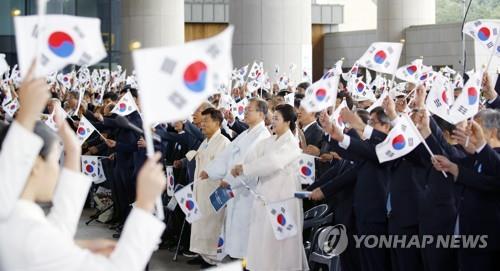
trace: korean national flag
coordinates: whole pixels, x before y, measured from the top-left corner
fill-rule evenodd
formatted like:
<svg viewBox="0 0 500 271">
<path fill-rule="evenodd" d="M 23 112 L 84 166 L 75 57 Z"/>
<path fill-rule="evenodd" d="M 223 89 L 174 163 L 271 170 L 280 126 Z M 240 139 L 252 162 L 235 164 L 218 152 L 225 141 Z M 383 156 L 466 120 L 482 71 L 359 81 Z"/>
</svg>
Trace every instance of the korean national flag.
<svg viewBox="0 0 500 271">
<path fill-rule="evenodd" d="M 173 171 L 173 166 L 168 166 L 166 167 L 167 183 L 167 195 L 170 197 L 174 196 L 174 195 L 175 189 L 174 191 L 175 183 Z"/>
<path fill-rule="evenodd" d="M 347 104 L 345 100 L 344 99 L 341 103 L 335 110 L 332 114 L 330 118 L 330 122 L 334 124 L 342 131 L 344 130 L 345 126 L 345 124 L 340 114 L 340 113 L 343 108 L 347 108 Z"/>
<path fill-rule="evenodd" d="M 409 117 L 405 114 L 397 119 L 396 123 L 389 133 L 384 141 L 375 146 L 376 152 L 379 162 L 381 163 L 399 158 L 409 153 L 419 145 L 422 141 L 419 132 Z"/>
<path fill-rule="evenodd" d="M 61 69 L 70 64 L 91 66 L 97 63 L 101 60 L 106 57 L 106 51 L 102 40 L 100 20 L 96 18 L 90 18 L 62 15 L 45 15 L 43 18 L 43 29 L 38 28 L 39 16 L 18 16 L 14 18 L 14 22 L 16 35 L 16 43 L 20 68 L 22 77 L 25 75 L 34 58 L 38 58 L 36 71 L 36 75 L 42 76 Z"/>
<path fill-rule="evenodd" d="M 127 92 L 118 102 L 115 106 L 111 112 L 112 113 L 116 113 L 117 115 L 126 116 L 130 114 L 135 111 L 138 111 L 138 108 L 132 95 L 130 92 Z"/>
<path fill-rule="evenodd" d="M 372 70 L 383 73 L 392 74 L 396 72 L 402 50 L 403 45 L 402 43 L 374 42 L 368 49 L 360 59 L 358 60 L 360 65 Z"/>
<path fill-rule="evenodd" d="M 323 75 L 321 79 L 312 84 L 306 91 L 304 99 L 302 99 L 301 104 L 307 112 L 318 112 L 323 110 L 335 104 L 338 89 L 338 85 L 342 71 L 342 59 L 336 63 L 334 68 L 330 69 L 328 72 Z"/>
<path fill-rule="evenodd" d="M 92 156 L 82 155 L 81 157 L 81 161 L 82 173 L 92 178 L 94 183 L 98 184 L 103 182 L 106 180 L 102 166 L 101 160 L 96 156 Z"/>
<path fill-rule="evenodd" d="M 432 113 L 449 122 L 451 122 L 449 117 L 450 113 L 449 110 L 453 103 L 454 96 L 452 86 L 450 80 L 443 75 L 438 72 L 436 78 L 434 81 L 427 96 L 426 101 L 426 108 Z"/>
<path fill-rule="evenodd" d="M 482 71 L 476 71 L 470 78 L 466 83 L 462 89 L 462 91 L 453 104 L 450 110 L 449 115 L 452 124 L 455 124 L 473 117 L 478 113 L 479 109 L 480 95 L 483 73 Z"/>
<path fill-rule="evenodd" d="M 192 185 L 188 185 L 175 192 L 174 196 L 180 207 L 185 214 L 185 218 L 188 223 L 191 223 L 202 218 L 202 214 L 194 197 L 192 189 Z"/>
<path fill-rule="evenodd" d="M 489 49 L 490 52 L 500 56 L 500 21 L 496 20 L 485 20 L 481 19 L 474 21 L 468 22 L 464 25 L 463 32 L 468 35 L 472 37 L 473 39 Z"/>
<path fill-rule="evenodd" d="M 244 120 L 245 108 L 246 107 L 248 103 L 248 99 L 244 98 L 238 102 L 233 104 L 232 108 L 231 106 L 232 113 L 236 118 L 237 116 L 239 120 Z"/>
<path fill-rule="evenodd" d="M 4 112 L 12 118 L 14 117 L 15 112 L 19 109 L 20 105 L 17 99 L 18 98 L 16 98 L 2 104 L 2 109 L 3 107 Z"/>
<path fill-rule="evenodd" d="M 77 137 L 80 142 L 80 144 L 83 144 L 91 135 L 96 129 L 86 118 L 82 116 L 79 122 L 79 125 L 76 132 L 77 133 Z"/>
<path fill-rule="evenodd" d="M 298 231 L 298 228 L 294 216 L 290 211 L 289 203 L 292 203 L 292 200 L 283 201 L 270 203 L 266 203 L 266 208 L 269 220 L 274 232 L 275 238 L 279 240 L 287 239 L 296 235 Z"/>
<path fill-rule="evenodd" d="M 298 175 L 301 182 L 301 184 L 309 185 L 313 183 L 315 180 L 315 157 L 307 154 L 302 154 L 299 159 L 298 162 L 298 171 L 299 169 Z"/>
<path fill-rule="evenodd" d="M 231 77 L 232 65 L 232 59 L 231 50 L 234 27 L 230 25 L 221 33 L 211 38 L 189 42 L 182 45 L 169 47 L 141 49 L 133 51 L 133 57 L 139 83 L 143 116 L 146 125 L 157 122 L 172 122 L 188 118 L 202 102 L 215 92 L 220 85 L 227 83 L 227 79 Z"/>
</svg>

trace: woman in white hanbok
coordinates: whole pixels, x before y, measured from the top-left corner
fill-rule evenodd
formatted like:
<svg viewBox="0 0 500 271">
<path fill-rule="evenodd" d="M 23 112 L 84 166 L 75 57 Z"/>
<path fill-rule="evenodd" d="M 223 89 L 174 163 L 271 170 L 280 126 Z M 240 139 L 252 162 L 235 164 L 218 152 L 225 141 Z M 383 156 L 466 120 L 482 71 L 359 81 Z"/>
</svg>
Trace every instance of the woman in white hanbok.
<svg viewBox="0 0 500 271">
<path fill-rule="evenodd" d="M 247 269 L 252 270 L 308 270 L 308 266 L 302 239 L 303 213 L 302 202 L 298 199 L 293 198 L 294 192 L 301 191 L 301 183 L 297 177 L 298 167 L 298 159 L 302 152 L 292 130 L 295 130 L 296 115 L 292 106 L 285 104 L 276 107 L 273 119 L 273 127 L 276 135 L 260 142 L 256 149 L 256 158 L 241 165 L 235 166 L 232 170 L 233 175 L 255 176 L 259 177 L 256 193 L 264 199 L 255 198 L 253 204 L 247 255 Z M 278 241 L 274 233 L 273 227 L 267 213 L 265 202 L 278 202 L 286 199 L 288 208 L 287 212 L 298 227 L 296 235 Z"/>
</svg>

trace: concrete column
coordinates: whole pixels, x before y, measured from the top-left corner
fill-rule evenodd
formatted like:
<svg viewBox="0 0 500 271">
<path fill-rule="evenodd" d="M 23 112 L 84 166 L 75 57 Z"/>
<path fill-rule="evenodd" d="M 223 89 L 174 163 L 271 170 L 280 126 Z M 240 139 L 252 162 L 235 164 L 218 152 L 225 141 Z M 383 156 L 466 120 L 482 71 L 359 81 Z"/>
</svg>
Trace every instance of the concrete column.
<svg viewBox="0 0 500 271">
<path fill-rule="evenodd" d="M 435 24 L 435 4 L 436 0 L 422 0 L 418 1 L 410 0 L 377 0 L 377 37 L 378 41 L 397 42 L 404 38 L 404 29 L 410 26 L 415 25 Z"/>
<path fill-rule="evenodd" d="M 175 45 L 184 43 L 184 0 L 122 0 L 122 25 L 121 60 L 122 66 L 130 71 L 134 68 L 129 47 L 131 41 L 139 41 L 143 48 L 164 46 Z"/>
<path fill-rule="evenodd" d="M 275 65 L 280 65 L 280 73 L 289 73 L 288 66 L 292 63 L 298 65 L 290 78 L 297 83 L 301 81 L 302 69 L 307 69 L 310 75 L 312 72 L 311 18 L 311 0 L 230 0 L 229 22 L 235 26 L 233 45 L 233 61 L 236 68 L 256 60 L 264 62 L 264 68 L 268 71 L 273 71 Z M 270 76 L 274 76 L 274 72 L 270 72 Z"/>
</svg>

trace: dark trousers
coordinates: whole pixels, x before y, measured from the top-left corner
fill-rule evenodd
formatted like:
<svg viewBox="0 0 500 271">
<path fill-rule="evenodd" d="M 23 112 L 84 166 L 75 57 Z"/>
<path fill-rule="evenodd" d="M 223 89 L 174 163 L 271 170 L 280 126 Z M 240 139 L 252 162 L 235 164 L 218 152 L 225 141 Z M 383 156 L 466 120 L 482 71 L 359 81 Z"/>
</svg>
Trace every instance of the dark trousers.
<svg viewBox="0 0 500 271">
<path fill-rule="evenodd" d="M 366 271 L 391 271 L 390 250 L 385 248 L 372 247 L 365 247 L 365 243 L 364 241 L 360 243 L 361 270 Z M 387 223 L 357 223 L 359 235 L 376 235 L 378 236 L 387 235 Z"/>
</svg>

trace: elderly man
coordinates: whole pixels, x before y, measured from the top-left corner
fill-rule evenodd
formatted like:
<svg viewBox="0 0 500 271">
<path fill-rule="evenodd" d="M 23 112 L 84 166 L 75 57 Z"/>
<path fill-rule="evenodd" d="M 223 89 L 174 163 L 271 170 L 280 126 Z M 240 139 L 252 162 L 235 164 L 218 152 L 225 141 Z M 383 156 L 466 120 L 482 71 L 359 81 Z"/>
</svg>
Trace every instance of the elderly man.
<svg viewBox="0 0 500 271">
<path fill-rule="evenodd" d="M 252 193 L 244 186 L 248 185 L 251 189 L 255 190 L 257 183 L 257 178 L 253 177 L 240 176 L 235 178 L 230 173 L 231 169 L 236 165 L 241 164 L 249 159 L 253 159 L 255 155 L 254 149 L 263 139 L 268 138 L 270 134 L 265 125 L 264 120 L 268 110 L 267 104 L 263 99 L 253 98 L 249 102 L 245 110 L 245 121 L 250 127 L 242 133 L 221 153 L 211 162 L 199 176 L 203 179 L 218 180 L 224 178 L 223 186 L 229 184 L 233 189 L 235 196 L 232 200 L 228 202 L 225 226 L 225 252 L 233 258 L 242 258 L 246 256 L 247 247 L 252 204 L 254 199 Z"/>
</svg>

